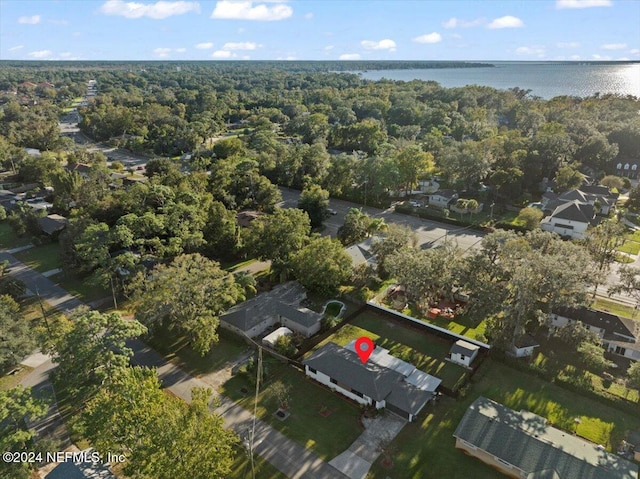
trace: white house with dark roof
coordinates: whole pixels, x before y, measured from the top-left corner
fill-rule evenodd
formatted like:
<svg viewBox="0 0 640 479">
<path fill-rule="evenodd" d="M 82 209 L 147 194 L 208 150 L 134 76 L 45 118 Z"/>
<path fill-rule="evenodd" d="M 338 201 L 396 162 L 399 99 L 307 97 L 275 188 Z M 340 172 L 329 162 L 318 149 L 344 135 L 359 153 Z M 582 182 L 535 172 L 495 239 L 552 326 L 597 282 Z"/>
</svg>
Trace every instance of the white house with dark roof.
<svg viewBox="0 0 640 479">
<path fill-rule="evenodd" d="M 572 434 L 548 425 L 546 419 L 528 411 L 516 411 L 485 397 L 479 397 L 468 408 L 453 435 L 456 440 L 455 447 L 497 469 L 508 477 L 530 479 L 638 479 L 638 466 L 614 454 L 607 452 L 603 447 L 586 441 Z"/>
<path fill-rule="evenodd" d="M 388 350 L 377 346 L 366 363 L 362 363 L 356 353 L 354 340 L 344 348 L 330 341 L 303 361 L 306 375 L 335 391 L 363 405 L 371 405 L 378 409 L 384 408 L 410 421 L 416 417 L 433 397 L 436 390 L 440 384 L 441 380 L 418 370 L 412 365 L 390 355 Z"/>
<path fill-rule="evenodd" d="M 608 352 L 622 356 L 631 360 L 640 361 L 640 322 L 607 312 L 584 307 L 577 308 L 555 308 L 549 316 L 550 322 L 550 327 L 556 329 L 577 321 L 581 322 L 585 327 L 599 336 L 603 345 Z"/>
<path fill-rule="evenodd" d="M 278 285 L 271 290 L 234 306 L 220 316 L 220 327 L 250 338 L 258 336 L 275 325 L 279 324 L 303 335 L 309 337 L 319 331 L 321 326 L 322 314 L 301 306 L 301 302 L 306 299 L 306 293 L 304 289 L 299 283 L 292 281 Z"/>
<path fill-rule="evenodd" d="M 428 195 L 428 204 L 432 206 L 436 206 L 442 208 L 448 208 L 449 204 L 459 198 L 458 194 L 455 190 L 449 189 L 444 189 Z"/>
<path fill-rule="evenodd" d="M 564 237 L 569 237 L 573 239 L 583 239 L 589 226 L 596 223 L 594 207 L 590 204 L 581 202 L 577 200 L 572 200 L 556 207 L 551 215 L 544 218 L 541 223 L 542 230 L 556 233 Z"/>
</svg>

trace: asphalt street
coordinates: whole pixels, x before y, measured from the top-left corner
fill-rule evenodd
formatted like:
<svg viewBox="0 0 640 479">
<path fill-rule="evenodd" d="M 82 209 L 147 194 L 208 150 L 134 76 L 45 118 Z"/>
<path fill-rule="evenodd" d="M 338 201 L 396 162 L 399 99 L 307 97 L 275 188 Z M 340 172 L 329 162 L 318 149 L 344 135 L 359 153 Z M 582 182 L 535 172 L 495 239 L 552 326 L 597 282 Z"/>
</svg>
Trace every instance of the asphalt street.
<svg viewBox="0 0 640 479">
<path fill-rule="evenodd" d="M 371 216 L 383 218 L 389 224 L 398 224 L 408 226 L 415 232 L 419 246 L 430 244 L 434 246 L 449 241 L 453 241 L 464 251 L 478 247 L 485 233 L 468 228 L 423 219 L 413 216 L 396 213 L 393 208 L 383 209 L 367 207 L 354 203 L 331 198 L 329 206 L 338 213 L 329 217 L 324 223 L 325 227 L 323 234 L 335 237 L 339 227 L 343 224 L 346 213 L 352 208 L 360 208 Z M 283 198 L 282 207 L 297 207 L 300 191 L 287 188 L 280 188 Z"/>
</svg>

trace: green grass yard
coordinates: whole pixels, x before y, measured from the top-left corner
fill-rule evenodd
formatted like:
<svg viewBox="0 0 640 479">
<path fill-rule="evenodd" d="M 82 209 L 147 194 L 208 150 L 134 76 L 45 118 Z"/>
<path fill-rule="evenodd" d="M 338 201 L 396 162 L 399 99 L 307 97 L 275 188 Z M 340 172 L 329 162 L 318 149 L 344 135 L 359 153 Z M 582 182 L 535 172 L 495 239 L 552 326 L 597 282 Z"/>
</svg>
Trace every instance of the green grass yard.
<svg viewBox="0 0 640 479">
<path fill-rule="evenodd" d="M 419 369 L 427 373 L 442 379 L 444 386 L 450 389 L 456 389 L 467 375 L 467 371 L 459 366 L 444 360 L 448 353 L 451 346 L 450 342 L 430 334 L 420 332 L 413 329 L 405 328 L 398 324 L 388 321 L 382 316 L 372 312 L 366 311 L 351 322 L 340 329 L 317 346 L 319 347 L 331 341 L 342 346 L 361 336 L 366 336 L 372 339 L 376 344 L 389 350 L 391 354 L 414 365 Z"/>
<path fill-rule="evenodd" d="M 158 351 L 166 358 L 176 363 L 188 372 L 196 377 L 219 370 L 229 361 L 233 360 L 248 348 L 247 344 L 228 332 L 218 329 L 219 339 L 218 343 L 212 346 L 211 350 L 207 355 L 202 356 L 194 351 L 189 345 L 186 337 L 167 330 L 160 327 L 148 341 L 148 344 Z"/>
<path fill-rule="evenodd" d="M 486 328 L 485 322 L 483 321 L 476 325 L 469 321 L 467 321 L 464 315 L 458 315 L 454 318 L 439 316 L 435 318 L 427 318 L 417 309 L 413 303 L 410 303 L 408 308 L 407 308 L 401 312 L 404 313 L 422 321 L 427 322 L 464 336 L 481 341 L 485 341 L 484 335 Z"/>
<path fill-rule="evenodd" d="M 627 239 L 624 243 L 624 244 L 617 248 L 617 250 L 624 253 L 628 253 L 634 255 L 638 255 L 640 252 L 640 242 L 635 241 Z"/>
<path fill-rule="evenodd" d="M 88 278 L 80 279 L 73 275 L 62 272 L 50 277 L 49 279 L 57 284 L 71 294 L 75 296 L 79 299 L 86 302 L 98 300 L 110 296 L 111 292 L 98 285 L 91 283 Z"/>
<path fill-rule="evenodd" d="M 621 316 L 629 318 L 633 318 L 640 320 L 640 317 L 636 318 L 637 312 L 633 307 L 627 306 L 606 298 L 597 296 L 591 306 L 595 309 L 605 311 Z"/>
<path fill-rule="evenodd" d="M 26 245 L 31 243 L 30 238 L 26 235 L 22 237 L 17 237 L 12 229 L 7 222 L 2 222 L 0 225 L 0 248 L 6 249 L 10 249 Z"/>
<path fill-rule="evenodd" d="M 388 477 L 397 477 L 419 479 L 429 477 L 444 477 L 451 479 L 474 477 L 492 479 L 506 477 L 476 459 L 468 456 L 454 447 L 455 440 L 452 436 L 467 407 L 479 396 L 486 396 L 516 410 L 527 409 L 544 417 L 555 426 L 573 433 L 613 450 L 628 431 L 640 429 L 640 417 L 626 414 L 594 401 L 492 360 L 487 360 L 475 377 L 465 396 L 458 400 L 443 397 L 436 405 L 430 406 L 422 422 L 407 424 L 392 444 L 394 465 L 390 471 L 381 466 L 381 457 L 374 465 L 369 477 L 373 479 L 384 479 Z M 575 418 L 580 418 L 580 424 L 576 423 Z"/>
<path fill-rule="evenodd" d="M 229 479 L 246 479 L 252 477 L 251 465 L 245 448 L 238 445 L 236 449 L 236 454 Z M 286 479 L 286 476 L 268 462 L 256 454 L 254 457 L 254 470 L 256 479 Z"/>
<path fill-rule="evenodd" d="M 14 254 L 17 259 L 37 271 L 42 273 L 62 267 L 62 263 L 59 243 L 55 242 L 34 247 Z"/>
<path fill-rule="evenodd" d="M 259 395 L 257 413 L 257 417 L 265 421 L 286 436 L 296 441 L 327 461 L 346 450 L 362 431 L 359 421 L 360 407 L 322 387 L 314 381 L 305 377 L 302 372 L 281 363 L 275 363 L 270 366 L 269 378 Z M 244 375 L 236 375 L 223 385 L 220 392 L 230 398 L 249 411 L 253 411 L 254 402 L 253 387 Z M 278 407 L 278 402 L 271 393 L 271 388 L 277 380 L 290 387 L 288 406 L 290 415 L 286 420 L 281 421 L 273 416 Z M 331 413 L 325 417 L 319 413 L 323 408 L 327 408 Z M 247 389 L 246 393 L 242 393 L 242 388 Z"/>
</svg>

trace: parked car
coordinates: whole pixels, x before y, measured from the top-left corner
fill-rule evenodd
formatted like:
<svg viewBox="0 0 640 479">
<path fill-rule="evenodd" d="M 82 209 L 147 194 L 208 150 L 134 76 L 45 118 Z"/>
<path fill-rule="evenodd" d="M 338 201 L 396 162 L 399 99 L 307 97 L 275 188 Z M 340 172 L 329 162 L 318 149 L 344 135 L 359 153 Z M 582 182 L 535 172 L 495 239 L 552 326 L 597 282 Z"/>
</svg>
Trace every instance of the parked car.
<svg viewBox="0 0 640 479">
<path fill-rule="evenodd" d="M 331 215 L 337 215 L 337 211 L 336 210 L 331 208 L 327 208 L 327 213 Z"/>
<path fill-rule="evenodd" d="M 409 202 L 412 207 L 419 208 L 423 206 L 421 202 L 413 200 Z"/>
</svg>

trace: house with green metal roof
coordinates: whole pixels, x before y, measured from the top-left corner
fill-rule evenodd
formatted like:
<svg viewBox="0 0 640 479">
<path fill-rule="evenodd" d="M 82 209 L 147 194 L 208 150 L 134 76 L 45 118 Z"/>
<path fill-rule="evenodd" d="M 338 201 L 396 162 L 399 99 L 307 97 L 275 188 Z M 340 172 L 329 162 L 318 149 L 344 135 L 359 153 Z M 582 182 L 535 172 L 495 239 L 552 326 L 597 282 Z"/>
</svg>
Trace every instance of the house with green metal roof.
<svg viewBox="0 0 640 479">
<path fill-rule="evenodd" d="M 529 411 L 516 411 L 485 397 L 480 397 L 470 405 L 455 431 L 456 447 L 494 467 L 511 478 L 526 479 L 638 479 L 638 466 L 627 460 L 606 451 L 604 447 L 584 440 L 570 433 L 550 426 L 545 419 Z"/>
</svg>

